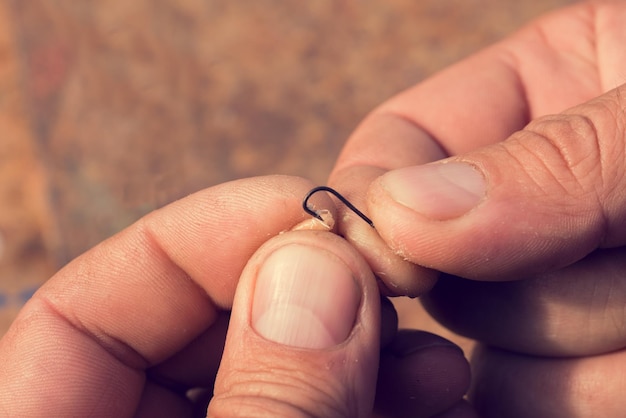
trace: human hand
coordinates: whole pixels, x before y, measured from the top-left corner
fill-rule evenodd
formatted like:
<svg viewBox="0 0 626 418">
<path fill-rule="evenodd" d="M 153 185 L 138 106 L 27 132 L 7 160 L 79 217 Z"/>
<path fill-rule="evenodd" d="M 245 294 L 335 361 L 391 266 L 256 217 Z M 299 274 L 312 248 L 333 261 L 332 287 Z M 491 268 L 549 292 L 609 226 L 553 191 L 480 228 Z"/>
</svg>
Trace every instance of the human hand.
<svg viewBox="0 0 626 418">
<path fill-rule="evenodd" d="M 236 181 L 207 189 L 152 213 L 69 264 L 43 286 L 26 305 L 0 343 L 0 415 L 4 417 L 126 417 L 167 417 L 206 416 L 209 399 L 208 416 L 282 416 L 369 417 L 374 401 L 380 350 L 381 309 L 379 292 L 370 269 L 356 251 L 334 233 L 309 230 L 286 232 L 309 217 L 301 209 L 301 199 L 313 185 L 303 180 L 281 176 Z M 468 365 L 459 348 L 434 335 L 416 332 L 393 335 L 387 323 L 385 365 L 378 382 L 385 389 L 398 384 L 398 393 L 416 398 L 403 405 L 408 408 L 418 404 L 417 416 L 431 416 L 443 411 L 468 408 L 461 400 L 469 382 Z M 315 202 L 336 214 L 329 198 L 321 194 Z M 393 322 L 391 308 L 383 302 L 382 322 Z M 378 401 L 379 407 L 398 400 L 383 391 Z"/>
<path fill-rule="evenodd" d="M 379 236 L 363 227 L 347 213 L 339 231 L 363 253 L 389 293 L 419 295 L 435 282 L 432 269 L 447 273 L 425 298 L 426 306 L 443 324 L 490 347 L 479 350 L 475 356 L 473 400 L 485 417 L 622 416 L 625 409 L 623 370 L 626 366 L 626 328 L 624 324 L 626 253 L 626 84 L 626 30 L 626 2 L 585 2 L 540 19 L 513 36 L 469 58 L 383 104 L 367 118 L 348 141 L 329 182 L 365 211 L 375 223 Z"/>
</svg>

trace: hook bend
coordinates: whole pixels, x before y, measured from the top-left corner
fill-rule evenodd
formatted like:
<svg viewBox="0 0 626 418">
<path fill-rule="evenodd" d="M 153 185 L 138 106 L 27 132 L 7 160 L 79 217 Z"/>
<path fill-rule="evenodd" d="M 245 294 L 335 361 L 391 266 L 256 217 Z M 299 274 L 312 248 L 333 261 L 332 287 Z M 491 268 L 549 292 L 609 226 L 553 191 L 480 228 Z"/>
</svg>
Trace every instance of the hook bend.
<svg viewBox="0 0 626 418">
<path fill-rule="evenodd" d="M 320 191 L 325 191 L 330 193 L 338 199 L 346 206 L 356 214 L 373 228 L 375 227 L 371 219 L 369 218 L 358 209 L 342 195 L 334 189 L 327 186 L 318 186 L 309 191 L 303 200 L 302 206 L 305 212 L 309 214 L 319 220 L 323 221 L 322 217 L 314 210 L 308 206 L 308 201 L 312 195 Z"/>
</svg>

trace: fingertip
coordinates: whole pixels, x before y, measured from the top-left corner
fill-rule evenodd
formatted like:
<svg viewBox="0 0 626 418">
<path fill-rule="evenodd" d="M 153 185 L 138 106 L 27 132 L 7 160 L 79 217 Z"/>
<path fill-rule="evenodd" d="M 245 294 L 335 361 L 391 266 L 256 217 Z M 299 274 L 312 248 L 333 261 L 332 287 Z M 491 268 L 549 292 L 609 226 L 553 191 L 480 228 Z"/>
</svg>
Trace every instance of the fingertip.
<svg viewBox="0 0 626 418">
<path fill-rule="evenodd" d="M 435 285 L 438 275 L 437 271 L 412 263 L 388 245 L 379 235 L 379 230 L 366 230 L 360 225 L 354 225 L 349 222 L 344 222 L 340 227 L 340 233 L 356 248 L 366 261 L 378 279 L 379 288 L 382 294 L 392 297 L 399 296 L 418 297 L 426 293 Z"/>
<path fill-rule="evenodd" d="M 417 297 L 427 292 L 436 283 L 437 275 L 436 271 L 415 264 L 408 260 L 394 248 L 390 247 L 387 241 L 380 236 L 381 231 L 374 221 L 375 229 L 370 226 L 342 205 L 337 205 L 338 215 L 337 232 L 347 240 L 352 246 L 358 250 L 378 279 L 381 292 L 388 296 L 402 296 Z M 341 191 L 346 190 L 353 192 L 343 194 L 349 200 L 358 208 L 365 211 L 366 215 L 375 212 L 368 202 L 367 187 L 385 172 L 380 168 L 367 166 L 349 167 L 333 174 L 332 185 Z"/>
</svg>

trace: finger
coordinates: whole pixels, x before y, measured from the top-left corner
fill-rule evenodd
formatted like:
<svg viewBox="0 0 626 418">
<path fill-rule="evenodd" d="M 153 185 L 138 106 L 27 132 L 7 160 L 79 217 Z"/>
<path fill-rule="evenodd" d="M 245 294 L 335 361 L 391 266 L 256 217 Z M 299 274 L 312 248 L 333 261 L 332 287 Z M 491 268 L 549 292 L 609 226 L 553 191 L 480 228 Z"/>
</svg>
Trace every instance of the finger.
<svg viewBox="0 0 626 418">
<path fill-rule="evenodd" d="M 518 355 L 494 349 L 483 349 L 477 351 L 473 360 L 474 386 L 470 393 L 470 398 L 483 418 L 515 418 L 535 417 L 539 418 L 558 417 L 578 418 L 594 416 L 603 417 L 621 417 L 626 407 L 626 402 L 623 394 L 626 387 L 623 377 L 623 369 L 626 364 L 626 351 L 620 351 L 596 357 L 558 359 Z"/>
<path fill-rule="evenodd" d="M 518 281 L 497 283 L 472 281 L 450 276 L 443 276 L 432 291 L 422 299 L 429 312 L 444 325 L 458 333 L 494 346 L 521 353 L 545 356 L 578 356 L 605 353 L 626 347 L 626 325 L 623 314 L 626 303 L 626 247 L 609 250 L 597 251 L 576 264 L 549 274 Z"/>
<path fill-rule="evenodd" d="M 468 389 L 470 381 L 469 365 L 461 349 L 454 344 L 436 335 L 421 331 L 401 330 L 390 346 L 382 352 L 375 410 L 385 416 L 398 417 L 429 417 L 442 414 L 447 411 L 451 414 Z"/>
<path fill-rule="evenodd" d="M 623 29 L 623 20 L 626 16 L 626 7 L 621 2 L 588 2 L 561 9 L 538 19 L 502 41 L 440 72 L 382 105 L 376 112 L 402 117 L 433 137 L 451 155 L 462 153 L 503 140 L 535 118 L 555 113 L 587 101 L 616 87 L 625 81 L 626 75 L 621 69 L 626 65 L 626 54 L 621 46 L 626 42 L 626 34 Z"/>
<path fill-rule="evenodd" d="M 212 388 L 222 355 L 230 316 L 229 312 L 220 312 L 209 328 L 184 348 L 164 361 L 150 368 L 146 372 L 148 378 L 152 381 L 175 392 L 185 394 L 189 389 L 206 388 Z"/>
<path fill-rule="evenodd" d="M 367 211 L 366 191 L 369 184 L 387 170 L 404 166 L 424 163 L 445 157 L 442 151 L 427 135 L 416 135 L 414 126 L 405 120 L 389 116 L 375 116 L 366 120 L 357 130 L 342 152 L 346 157 L 340 158 L 338 165 L 329 180 L 329 184 L 340 192 L 357 207 Z M 382 293 L 392 296 L 406 295 L 416 298 L 431 288 L 437 276 L 433 271 L 416 265 L 407 261 L 390 249 L 377 232 L 344 206 L 338 205 L 339 217 L 338 232 L 348 240 L 365 258 L 380 281 Z M 346 158 L 364 158 L 372 163 L 369 165 L 345 165 Z M 362 142 L 360 138 L 369 138 L 377 140 L 360 150 L 358 146 Z M 374 158 L 381 158 L 381 163 L 391 161 L 396 165 L 378 166 Z M 361 150 L 367 155 L 360 155 Z"/>
<path fill-rule="evenodd" d="M 622 98 L 626 93 L 625 85 L 602 96 L 556 116 L 540 118 L 502 143 L 436 163 L 395 170 L 384 175 L 372 185 L 369 192 L 368 209 L 379 233 L 391 248 L 412 262 L 460 276 L 490 280 L 512 279 L 522 275 L 554 270 L 579 260 L 597 248 L 621 246 L 626 242 L 626 185 L 622 174 L 626 170 L 625 103 Z"/>
<path fill-rule="evenodd" d="M 626 16 L 626 8 L 618 2 L 580 4 L 539 19 L 509 38 L 468 58 L 395 97 L 374 111 L 355 132 L 346 145 L 329 180 L 329 184 L 349 196 L 350 200 L 362 208 L 370 182 L 386 171 L 429 162 L 498 142 L 524 127 L 529 121 L 539 116 L 556 112 L 591 99 L 617 85 L 625 75 L 619 73 L 626 63 L 626 55 L 621 47 L 626 41 L 622 23 Z M 345 223 L 339 225 L 342 234 L 360 250 L 388 288 L 387 293 L 417 296 L 434 284 L 434 276 L 423 269 L 411 268 L 357 219 L 340 207 Z"/>
<path fill-rule="evenodd" d="M 225 349 L 208 413 L 209 416 L 257 416 L 261 410 L 265 416 L 284 416 L 365 417 L 371 414 L 378 364 L 380 329 L 380 298 L 374 278 L 368 266 L 349 244 L 334 234 L 317 231 L 299 231 L 286 233 L 270 241 L 255 254 L 242 274 L 233 307 Z"/>
<path fill-rule="evenodd" d="M 15 416 L 57 415 L 62 416 L 124 416 L 140 407 L 145 377 L 143 370 L 167 359 L 194 340 L 215 322 L 219 310 L 230 308 L 235 287 L 245 262 L 267 238 L 286 230 L 308 217 L 301 209 L 301 199 L 312 185 L 301 179 L 276 176 L 231 182 L 205 190 L 157 211 L 70 263 L 34 295 L 0 343 L 0 411 Z"/>
</svg>

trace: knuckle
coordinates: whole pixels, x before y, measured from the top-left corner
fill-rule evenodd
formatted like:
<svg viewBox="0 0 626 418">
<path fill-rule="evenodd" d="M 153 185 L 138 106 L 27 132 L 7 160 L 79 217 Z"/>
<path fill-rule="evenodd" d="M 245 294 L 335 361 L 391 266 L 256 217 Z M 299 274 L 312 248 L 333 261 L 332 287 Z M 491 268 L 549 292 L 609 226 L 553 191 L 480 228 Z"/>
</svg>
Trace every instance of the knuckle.
<svg viewBox="0 0 626 418">
<path fill-rule="evenodd" d="M 518 176 L 527 176 L 526 187 L 534 187 L 535 193 L 558 206 L 562 206 L 563 214 L 585 219 L 593 229 L 601 242 L 614 239 L 611 231 L 616 222 L 622 222 L 626 214 L 622 209 L 626 192 L 626 185 L 623 180 L 626 175 L 626 103 L 622 98 L 621 88 L 626 91 L 625 86 L 561 114 L 541 117 L 533 121 L 501 144 Z"/>
<path fill-rule="evenodd" d="M 251 414 L 255 416 L 288 417 L 347 417 L 354 416 L 350 409 L 349 399 L 346 395 L 345 385 L 341 385 L 337 382 L 330 382 L 314 372 L 301 370 L 296 370 L 274 365 L 270 367 L 259 363 L 254 369 L 242 368 L 229 370 L 219 386 L 209 406 L 209 416 L 233 416 L 233 411 L 238 411 L 234 416 L 247 416 Z"/>
<path fill-rule="evenodd" d="M 572 196 L 586 196 L 590 192 L 595 193 L 598 186 L 598 180 L 602 180 L 601 151 L 600 140 L 596 126 L 591 118 L 580 114 L 569 114 L 543 117 L 529 124 L 524 131 L 524 139 L 527 150 L 541 160 L 543 165 L 559 185 Z"/>
<path fill-rule="evenodd" d="M 625 122 L 617 117 L 613 104 L 600 100 L 563 114 L 546 116 L 537 119 L 528 124 L 524 129 L 514 134 L 501 145 L 514 165 L 530 179 L 543 194 L 550 195 L 556 193 L 560 196 L 567 195 L 572 203 L 580 207 L 581 200 L 594 205 L 593 210 L 602 209 L 608 193 L 612 192 L 620 184 L 624 174 L 624 130 L 619 127 Z"/>
</svg>

